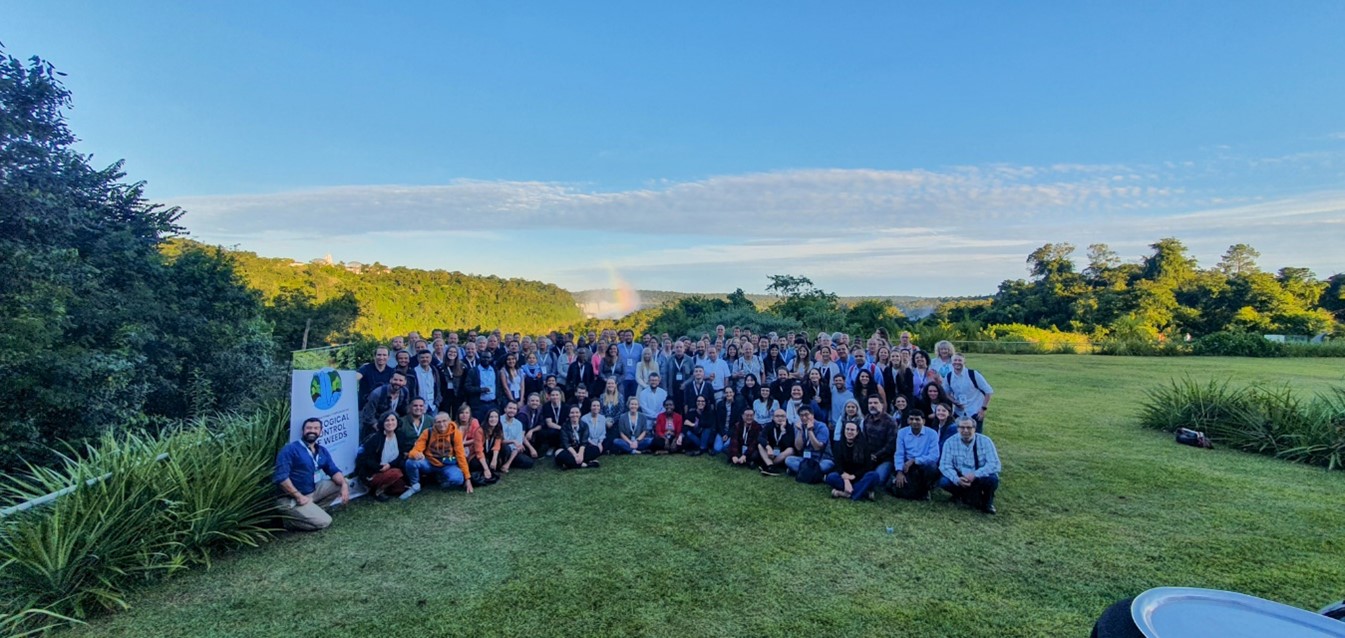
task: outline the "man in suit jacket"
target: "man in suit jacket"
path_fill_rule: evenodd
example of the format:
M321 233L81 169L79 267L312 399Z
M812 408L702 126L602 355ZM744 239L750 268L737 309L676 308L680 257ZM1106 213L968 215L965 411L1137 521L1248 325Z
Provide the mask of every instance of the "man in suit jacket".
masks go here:
M598 376L593 370L590 357L590 351L586 348L578 348L577 353L577 358L569 367L566 378L566 386L572 396L579 385L583 385L587 388L589 396L595 396L601 393L602 388L596 385L601 382Z

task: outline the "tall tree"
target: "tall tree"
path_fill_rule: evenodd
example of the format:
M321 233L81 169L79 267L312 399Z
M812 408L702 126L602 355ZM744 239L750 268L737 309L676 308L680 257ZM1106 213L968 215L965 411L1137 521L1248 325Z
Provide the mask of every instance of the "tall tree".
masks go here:
M1247 275L1260 271L1255 260L1260 257L1260 253L1249 245L1244 243L1239 243L1229 247L1216 267L1221 272L1229 276Z

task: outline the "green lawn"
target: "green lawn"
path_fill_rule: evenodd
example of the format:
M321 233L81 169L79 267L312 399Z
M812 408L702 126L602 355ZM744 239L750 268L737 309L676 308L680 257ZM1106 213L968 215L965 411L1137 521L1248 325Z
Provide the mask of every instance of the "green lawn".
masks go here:
M940 495L931 503L899 502L885 496L876 503L854 504L828 499L824 488L727 468L718 458L611 458L599 470L563 473L548 468L516 473L472 496L429 491L405 503L358 502L336 516L334 528L315 534L286 536L267 546L218 559L211 571L186 574L135 595L132 610L96 619L68 636L494 636L609 635L837 636L846 635L981 636L1086 636L1097 615L1112 601L1163 584L1231 589L1311 609L1345 596L1345 475L1249 454L1176 446L1169 436L1139 428L1133 418L1144 389L1173 375L1228 376L1249 381L1290 381L1306 393L1344 382L1341 361L973 355L970 361L998 390L985 432L995 438L1005 465L996 517L951 505Z

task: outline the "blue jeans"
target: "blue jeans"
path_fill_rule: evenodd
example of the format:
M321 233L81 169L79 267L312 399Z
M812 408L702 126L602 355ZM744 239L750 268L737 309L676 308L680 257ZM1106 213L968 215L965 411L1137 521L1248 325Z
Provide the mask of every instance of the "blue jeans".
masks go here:
M612 448L624 454L631 454L633 450L630 444L623 439L618 438L612 441ZM638 442L638 450L642 452L648 450L653 440L646 438Z
M879 484L885 485L891 478L893 471L893 461L889 460L879 464L873 471L878 475Z
M461 486L465 484L465 478L461 469L454 463L452 464L446 464L431 471L432 475L436 477L442 487L445 489Z
M729 446L729 441L725 437L719 436L713 436L713 447L709 454L716 455L724 451Z
M407 459L404 464L403 471L406 479L409 485L419 486L422 472L430 472L434 469L428 460L423 458L418 460Z
M801 465L804 460L802 456L792 456L785 459L785 463L789 473L797 474ZM819 459L819 465L823 474L829 473L835 466L834 462L829 459Z
M881 482L877 471L869 471L857 480L852 482L852 491L850 497L852 501L858 501L864 499L871 490ZM837 490L844 491L844 481L841 477L839 472L833 472L826 475L824 479L827 485Z
M705 429L699 435L692 432L688 432L684 434L685 439L691 441L697 449L703 452L711 450L712 440L716 438L713 430Z

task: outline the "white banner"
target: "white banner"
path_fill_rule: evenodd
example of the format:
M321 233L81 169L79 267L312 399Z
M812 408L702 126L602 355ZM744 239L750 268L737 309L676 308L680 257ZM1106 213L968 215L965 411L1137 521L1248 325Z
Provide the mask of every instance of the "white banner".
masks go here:
M358 445L359 417L357 403L357 392L358 384L355 371L336 371L329 367L318 370L293 370L292 378L290 441L301 439L302 424L307 418L317 417L323 422L323 433L319 440L320 444L326 448L343 474L353 479Z

